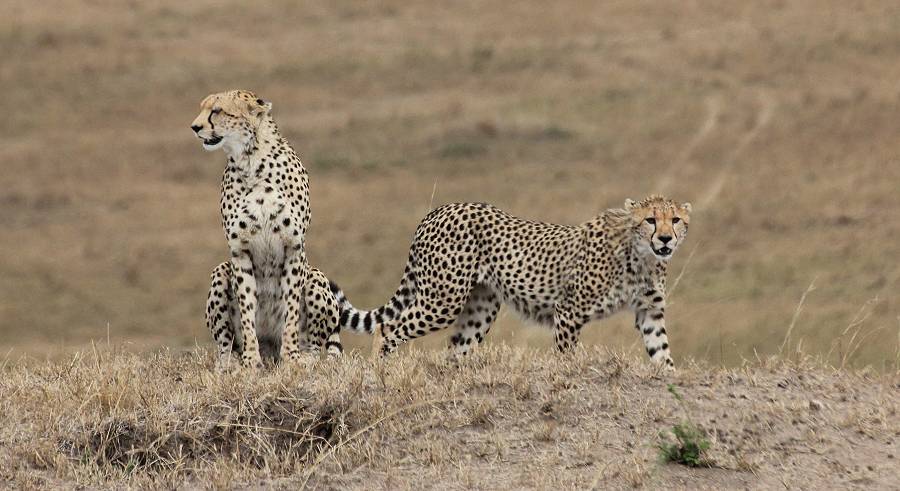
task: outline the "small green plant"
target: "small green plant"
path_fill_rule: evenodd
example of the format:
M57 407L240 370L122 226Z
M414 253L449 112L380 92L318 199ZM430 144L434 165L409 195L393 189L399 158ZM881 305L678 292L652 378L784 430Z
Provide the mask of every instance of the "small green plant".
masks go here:
M705 432L690 420L684 407L685 403L683 397L677 390L674 384L668 384L668 390L680 404L685 414L685 420L672 426L671 433L675 439L674 443L669 439L665 430L660 432L661 441L658 445L661 457L666 462L672 462L691 467L709 467L712 463L705 457L705 453L710 447L710 443L706 436Z
M676 438L676 442L664 441L659 444L660 453L664 461L677 463L691 467L709 467L709 462L703 457L703 453L709 448L710 444L701 430L692 424L688 423L674 424L671 431ZM661 432L661 436L665 438L665 432Z

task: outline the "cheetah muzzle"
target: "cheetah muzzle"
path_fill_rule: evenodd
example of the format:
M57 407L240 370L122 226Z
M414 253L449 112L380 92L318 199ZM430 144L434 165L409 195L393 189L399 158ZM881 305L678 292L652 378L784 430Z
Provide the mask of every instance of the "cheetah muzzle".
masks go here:
M202 138L202 144L204 149L208 151L214 151L221 148L223 141L223 137L217 136L213 136L209 138Z

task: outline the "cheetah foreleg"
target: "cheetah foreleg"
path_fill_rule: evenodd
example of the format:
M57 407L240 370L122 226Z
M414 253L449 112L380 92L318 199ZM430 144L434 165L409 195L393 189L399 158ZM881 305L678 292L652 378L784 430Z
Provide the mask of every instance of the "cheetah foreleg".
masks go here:
M674 363L671 357L669 347L665 325L665 293L660 288L653 288L646 292L643 299L635 310L635 325L641 334L647 352L653 362L670 370L674 368Z
M285 258L284 267L281 279L281 293L285 308L285 314L280 353L280 360L297 360L301 359L300 334L300 321L302 304L306 291L306 287L310 269L301 245L285 250Z
M231 323L233 315L232 271L232 263L226 262L216 267L212 273L206 308L206 319L207 325L216 343L218 350L218 355L216 365L217 371L224 371L228 369L231 362L235 331Z
M243 342L243 351L241 355L241 365L246 368L261 368L262 364L258 339L256 335L255 323L257 307L257 284L254 274L254 270L251 257L248 251L242 250L233 254L231 261L233 269L233 278L235 285L234 291L238 298L240 313L241 331Z

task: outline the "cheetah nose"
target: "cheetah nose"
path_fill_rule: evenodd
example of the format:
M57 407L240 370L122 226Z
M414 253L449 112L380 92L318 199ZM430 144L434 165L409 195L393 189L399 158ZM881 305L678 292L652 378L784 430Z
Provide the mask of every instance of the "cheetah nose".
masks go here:
M191 125L190 127L195 133L200 131L202 128L202 126L200 125Z
M661 235L663 236L658 236L658 239L664 244L668 244L672 239L672 237L667 235Z

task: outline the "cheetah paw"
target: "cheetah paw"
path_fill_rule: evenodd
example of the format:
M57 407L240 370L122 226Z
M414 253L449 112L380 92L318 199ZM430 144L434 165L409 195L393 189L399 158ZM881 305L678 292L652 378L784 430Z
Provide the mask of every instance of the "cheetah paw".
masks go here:
M263 366L261 359L257 357L255 358L248 357L241 359L241 369L246 370L257 371L262 370Z
M655 373L661 375L673 375L676 373L676 369L672 360L672 359L667 357L667 358L656 359L652 360L655 367Z
M659 365L661 372L668 375L672 375L676 373L676 369L673 362L671 358L667 358L662 361Z

